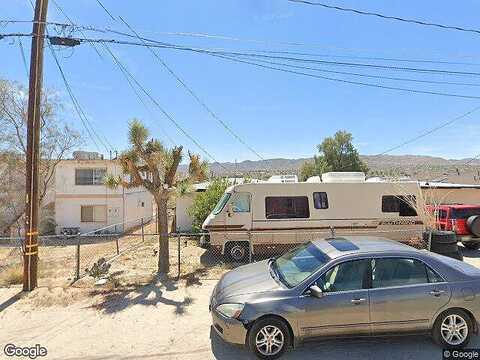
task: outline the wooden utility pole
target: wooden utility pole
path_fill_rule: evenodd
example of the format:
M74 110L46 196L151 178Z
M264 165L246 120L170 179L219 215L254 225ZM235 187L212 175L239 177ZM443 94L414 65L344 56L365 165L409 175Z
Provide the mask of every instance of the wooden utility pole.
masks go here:
M44 39L47 15L48 4L48 0L36 0L31 51L28 108L27 139L26 180L25 234L24 259L23 290L30 291L37 287L38 243L39 203L38 185L39 165L40 128L43 67L43 55Z

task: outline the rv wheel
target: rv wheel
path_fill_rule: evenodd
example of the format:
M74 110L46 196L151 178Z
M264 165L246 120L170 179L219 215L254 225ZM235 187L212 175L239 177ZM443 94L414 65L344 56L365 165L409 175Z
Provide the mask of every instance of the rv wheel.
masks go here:
M236 262L242 262L246 261L249 255L249 253L248 244L244 243L227 243L225 246L225 254L228 259L228 260Z

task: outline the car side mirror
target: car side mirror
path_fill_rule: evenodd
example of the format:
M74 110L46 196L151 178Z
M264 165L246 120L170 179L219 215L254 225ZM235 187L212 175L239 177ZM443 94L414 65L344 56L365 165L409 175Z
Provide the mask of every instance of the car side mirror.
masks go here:
M233 207L231 203L227 204L227 216L230 217L232 216L233 212Z
M322 298L324 295L323 290L322 292L321 288L316 285L312 285L309 289L311 297L312 296L318 298Z

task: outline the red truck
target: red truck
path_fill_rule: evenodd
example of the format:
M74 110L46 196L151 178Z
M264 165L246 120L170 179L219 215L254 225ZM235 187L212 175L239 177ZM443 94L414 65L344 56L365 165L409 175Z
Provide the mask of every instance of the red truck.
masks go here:
M476 250L480 248L480 205L454 204L445 204L436 206L430 205L426 209L432 213L436 212L436 220L438 230L454 231L457 235L457 239L463 243L465 247Z

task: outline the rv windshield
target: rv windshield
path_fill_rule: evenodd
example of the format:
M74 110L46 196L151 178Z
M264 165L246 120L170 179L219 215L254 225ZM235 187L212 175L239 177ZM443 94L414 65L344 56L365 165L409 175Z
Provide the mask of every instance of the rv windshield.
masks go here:
M212 213L215 215L219 214L222 210L230 198L231 194L232 193L225 193L215 207Z
M309 242L286 253L275 260L271 264L281 281L291 288L296 286L330 261L331 259L314 244Z

